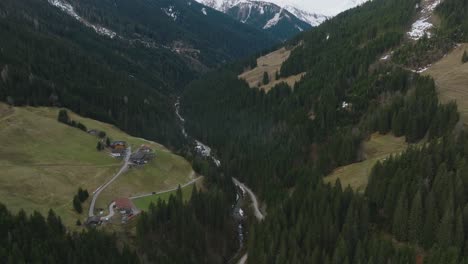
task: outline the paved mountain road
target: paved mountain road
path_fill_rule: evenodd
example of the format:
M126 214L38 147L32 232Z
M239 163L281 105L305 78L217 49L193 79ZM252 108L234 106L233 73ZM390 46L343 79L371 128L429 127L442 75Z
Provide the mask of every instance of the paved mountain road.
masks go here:
M101 192L104 190L122 174L127 171L128 168L130 163L131 149L131 147L127 147L124 163L121 168L108 182L101 186L94 192L89 210L88 214L89 218L94 216L94 210L96 201L98 198Z

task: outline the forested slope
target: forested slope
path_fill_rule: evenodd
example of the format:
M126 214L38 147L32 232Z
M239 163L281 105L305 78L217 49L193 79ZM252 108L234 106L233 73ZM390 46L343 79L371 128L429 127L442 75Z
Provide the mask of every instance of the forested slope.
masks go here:
M268 37L216 11L209 19L201 13L199 4L194 2L192 8L182 1L176 2L181 8L178 21L174 21L161 9L171 3L162 1L114 1L108 3L104 1L70 1L75 7L76 12L93 25L108 28L118 34L112 38L99 34L91 27L46 1L38 0L8 0L0 2L0 100L16 105L32 105L65 106L82 115L113 124L132 134L156 140L169 146L180 146L183 138L177 125L171 97L189 81L199 75L199 71L205 71L222 63L254 52L271 44ZM197 33L194 28L207 31Z
M465 170L464 172L466 135L456 128L459 118L456 105L452 103L445 105L439 103L434 81L392 63L379 62L382 54L405 43L405 35L415 16L417 1L387 0L376 0L342 14L294 40L290 44L299 44L281 70L281 76L287 76L306 71L306 76L292 90L281 84L267 93L251 88L236 77L242 65L221 71L190 84L183 98L184 113L187 118L189 131L210 144L217 150L226 174L244 179L268 204L268 215L266 220L253 226L249 233L248 263L416 263L463 263L467 262L466 243L466 217L463 212L466 203ZM359 151L362 140L375 132L404 136L407 142L418 142L425 139L428 143L378 164L374 167L366 194L358 194L338 182L332 186L323 183L322 178L334 168L360 160ZM450 19L452 13L440 13L442 21L461 21ZM460 6L462 1L446 1L446 5ZM457 35L447 35L451 41L457 41Z

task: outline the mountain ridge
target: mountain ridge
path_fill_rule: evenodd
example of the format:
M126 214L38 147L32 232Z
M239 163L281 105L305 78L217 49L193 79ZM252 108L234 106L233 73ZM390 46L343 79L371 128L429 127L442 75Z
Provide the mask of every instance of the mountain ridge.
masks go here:
M196 0L199 2L210 7L226 14L245 24L251 25L258 29L263 30L284 41L292 37L305 30L309 29L313 26L317 26L328 18L322 15L308 12L300 9L292 5L278 5L269 1L245 0Z

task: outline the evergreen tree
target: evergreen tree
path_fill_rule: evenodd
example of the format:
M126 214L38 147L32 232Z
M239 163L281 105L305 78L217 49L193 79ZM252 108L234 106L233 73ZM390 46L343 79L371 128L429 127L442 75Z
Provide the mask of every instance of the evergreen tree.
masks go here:
M448 207L445 212L440 224L439 228L437 231L437 241L439 245L446 248L451 246L453 244L454 232L454 214L453 209L452 207Z
M264 72L263 76L263 80L262 81L263 85L265 85L269 83L270 81L270 80L269 76L267 72Z
M429 248L433 245L435 237L435 231L433 231L438 229L439 221L436 205L434 199L433 193L431 191L427 196L425 200L425 213L423 229L422 240L423 244L425 248Z
M462 63L464 63L468 62L468 54L466 50L465 50L462 56Z
M96 147L97 150L100 151L104 150L105 147L104 146L102 142L100 141L98 141Z
M79 195L75 195L73 199L73 207L77 213L81 214L83 210L82 207L81 202L78 196Z
M65 110L63 109L59 111L58 117L58 121L65 124L69 125L70 123L70 119L68 115L68 112Z
M396 238L400 241L405 241L409 238L407 237L408 233L408 200L406 192L406 189L404 189L400 192L399 197L399 199L394 214L392 231Z
M423 218L422 219L423 213L422 202L421 191L418 191L413 199L410 212L408 224L408 240L413 243L418 244L421 240L421 238Z

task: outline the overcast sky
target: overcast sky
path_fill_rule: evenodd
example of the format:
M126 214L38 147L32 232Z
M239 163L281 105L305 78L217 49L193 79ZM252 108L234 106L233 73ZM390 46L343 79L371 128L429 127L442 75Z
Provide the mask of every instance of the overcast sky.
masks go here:
M319 13L327 15L335 15L345 10L353 7L358 4L365 2L365 0L271 0L272 2L281 3L289 3L302 9L306 10L310 12Z

